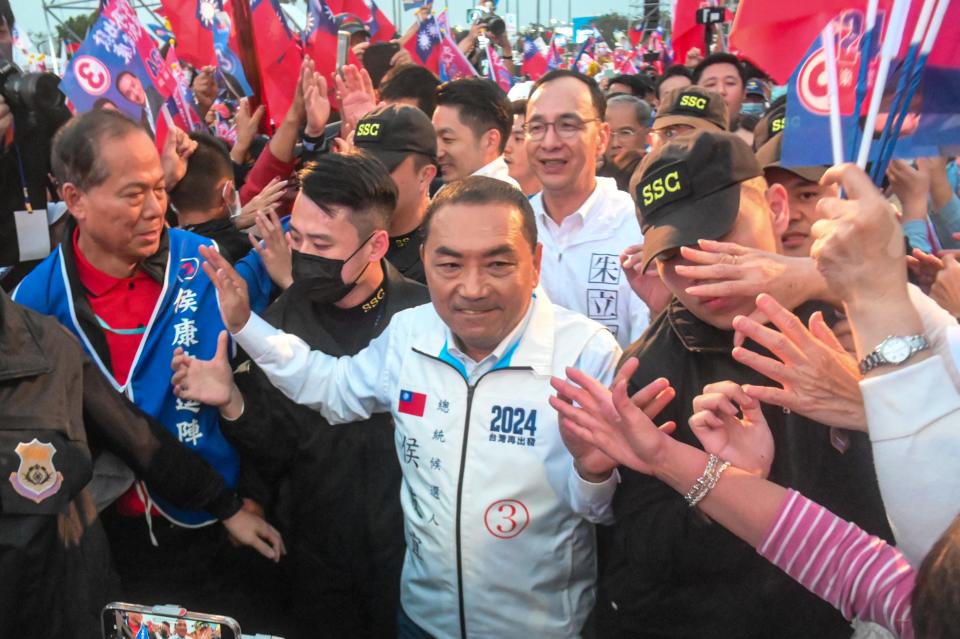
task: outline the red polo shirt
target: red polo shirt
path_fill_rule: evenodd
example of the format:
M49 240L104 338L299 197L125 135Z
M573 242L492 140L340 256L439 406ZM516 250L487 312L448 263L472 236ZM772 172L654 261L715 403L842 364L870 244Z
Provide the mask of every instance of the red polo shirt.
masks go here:
M149 323L162 291L162 285L139 268L129 278L116 278L97 269L84 256L78 244L79 228L72 237L77 273L81 284L86 290L86 298L98 320L107 343L114 378L121 385L126 383L135 357L144 336L143 330ZM128 516L143 515L145 507L134 485L116 501L119 513Z
M103 331L109 350L114 377L119 384L125 384L143 336L142 330L148 325L162 290L162 285L139 268L129 278L116 278L97 269L83 255L78 245L79 228L73 234L73 246L78 277L86 292L86 297Z

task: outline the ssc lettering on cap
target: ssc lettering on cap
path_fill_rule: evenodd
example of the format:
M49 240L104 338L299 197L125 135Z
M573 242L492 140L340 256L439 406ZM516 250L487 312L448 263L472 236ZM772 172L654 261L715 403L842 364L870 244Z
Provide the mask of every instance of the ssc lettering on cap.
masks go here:
M648 215L665 204L687 197L692 191L686 164L681 162L668 165L645 177L637 187L637 199L643 210L644 215Z
M379 139L381 126L379 122L362 122L358 125L355 137L355 139L361 138L368 139Z
M685 94L680 97L679 107L691 108L700 111L706 110L708 103L708 98L694 94Z
M785 125L785 117L780 117L772 120L770 126L770 132L771 136L782 131Z

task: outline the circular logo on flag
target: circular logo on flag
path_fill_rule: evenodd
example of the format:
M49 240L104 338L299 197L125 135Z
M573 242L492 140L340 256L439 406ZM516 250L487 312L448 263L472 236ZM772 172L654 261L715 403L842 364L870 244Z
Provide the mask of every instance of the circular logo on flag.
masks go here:
M509 539L517 536L528 526L530 519L529 511L522 502L512 499L494 501L485 511L484 522L488 532L499 539Z
M99 96L107 92L111 85L111 74L105 64L98 59L88 55L81 55L74 60L74 75L82 90L92 96Z

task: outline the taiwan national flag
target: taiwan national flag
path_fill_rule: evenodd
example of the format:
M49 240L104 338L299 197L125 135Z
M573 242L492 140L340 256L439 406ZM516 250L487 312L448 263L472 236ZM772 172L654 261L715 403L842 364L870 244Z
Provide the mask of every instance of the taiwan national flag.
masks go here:
M525 75L531 80L536 81L546 73L548 69L547 61L533 38L529 35L524 38L523 60L521 68L521 74Z
M267 107L268 117L278 124L291 107L296 90L302 61L302 53L287 24L277 0L254 0L251 6L251 20L264 101Z
M407 390L401 390L399 399L398 412L411 415L418 417L422 417L425 411L427 396L428 395Z
M336 69L337 35L337 25L334 12L325 0L308 0L308 12L303 35L304 51L315 61L317 71L325 76L331 91L334 86L332 76Z
M696 18L697 9L701 6L700 0L677 0L675 6L672 39L675 63L684 64L689 50L695 47L703 50L705 37L705 26L697 23ZM705 57L708 52L701 52Z
M563 63L563 53L560 46L556 42L556 35L551 40L547 56L547 65L549 70L553 70L561 68Z
M439 64L441 37L439 27L434 15L420 23L416 36L407 41L404 46L412 54L414 62L420 64L435 73L439 75Z
M343 0L342 5L342 11L355 15L363 22L370 35L370 41L374 43L381 42L388 42L396 36L396 28L386 15L379 8L374 0Z
M218 12L222 10L221 4L216 0L161 0L164 15L168 20L175 36L178 58L198 68L215 65L217 61L214 46L214 23Z

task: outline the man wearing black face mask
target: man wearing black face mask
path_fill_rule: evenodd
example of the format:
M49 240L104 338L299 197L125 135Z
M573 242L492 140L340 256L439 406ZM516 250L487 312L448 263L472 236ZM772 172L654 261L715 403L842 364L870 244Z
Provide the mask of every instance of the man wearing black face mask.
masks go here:
M243 361L234 373L236 401L221 410L224 434L240 449L242 458L256 468L267 488L257 498L269 508L284 534L290 556L278 587L265 587L264 595L278 605L293 601L296 629L286 629L288 636L394 637L404 540L400 501L400 470L393 442L393 427L388 414L374 415L361 429L352 424L318 426L316 412L289 401L250 361ZM293 284L263 315L275 326L299 336L315 348L336 356L354 355L382 332L396 312L430 301L425 287L404 277L383 258L389 247L389 219L396 206L397 190L384 166L376 159L359 154L327 154L300 172L301 189L292 211L289 228L293 244ZM242 405L242 414L231 422L236 407Z

